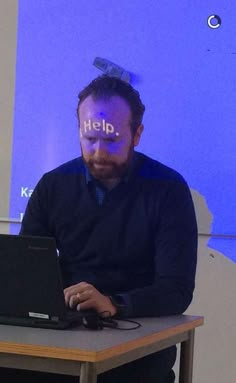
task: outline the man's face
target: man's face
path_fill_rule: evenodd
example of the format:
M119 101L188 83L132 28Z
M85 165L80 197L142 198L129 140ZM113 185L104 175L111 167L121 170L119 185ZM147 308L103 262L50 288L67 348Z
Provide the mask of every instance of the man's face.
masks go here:
M134 137L131 132L130 122L132 117L130 108L127 102L119 96L113 96L108 99L103 99L93 100L92 96L88 96L81 104L79 108L80 142L83 159L92 175L97 179L104 180L116 178L120 178L126 170L133 154L134 147L138 144L142 129L141 125Z

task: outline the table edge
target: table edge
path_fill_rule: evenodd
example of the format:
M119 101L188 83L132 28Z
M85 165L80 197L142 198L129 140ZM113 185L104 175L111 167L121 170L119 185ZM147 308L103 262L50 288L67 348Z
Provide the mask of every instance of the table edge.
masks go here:
M98 362L106 360L112 357L120 355L143 346L147 346L154 343L174 336L177 334L185 333L203 325L204 321L204 317L200 316L192 316L194 319L189 322L178 324L174 326L153 334L147 335L137 339L128 341L112 347L99 351L93 351L78 349L74 349L59 347L41 346L29 344L24 344L5 342L0 342L0 353L23 355L56 359L60 359L74 361Z

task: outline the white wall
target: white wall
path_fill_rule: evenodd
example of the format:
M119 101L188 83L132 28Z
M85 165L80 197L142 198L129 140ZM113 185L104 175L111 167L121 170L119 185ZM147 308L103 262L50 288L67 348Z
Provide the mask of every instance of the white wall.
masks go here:
M204 325L196 329L195 334L194 366L193 373L193 383L236 383L236 365L235 361L236 339L236 309L235 305L236 289L236 269L234 263L216 250L207 246L208 239L200 236L198 247L198 261L196 283L194 298L186 313L192 315L204 315ZM204 197L194 190L191 190L197 213L198 226L202 232L203 227L207 232L212 225L213 217L207 206ZM176 373L178 374L178 358L175 368Z
M197 314L203 314L205 318L205 323L203 327L196 329L196 340L194 363L194 383L200 383L204 382L211 383L236 383L236 365L235 361L236 339L236 310L235 306L236 288L236 271L234 263L222 254L213 249L207 247L205 239L199 238L199 254L195 296L192 304L186 313Z
M10 175L12 151L12 133L13 121L14 99L15 77L16 47L17 12L17 8L18 2L15 0L9 0L5 1L0 1L0 81L0 217L8 217L8 212L10 189ZM8 225L0 222L0 232L8 232Z

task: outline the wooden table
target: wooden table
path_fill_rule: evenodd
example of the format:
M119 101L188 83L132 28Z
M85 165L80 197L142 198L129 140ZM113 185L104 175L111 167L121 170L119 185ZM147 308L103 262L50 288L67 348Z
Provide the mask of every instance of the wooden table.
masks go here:
M192 383L192 377L194 338L195 327L203 325L203 316L197 316L180 315L175 316L156 318L138 318L138 322L143 326L135 330L124 331L106 328L102 330L89 330L83 327L66 330L53 330L25 327L0 325L0 366L6 367L57 373L80 376L80 383L96 383L98 374L110 369L129 362L179 343L181 343L180 356L180 370L179 383Z

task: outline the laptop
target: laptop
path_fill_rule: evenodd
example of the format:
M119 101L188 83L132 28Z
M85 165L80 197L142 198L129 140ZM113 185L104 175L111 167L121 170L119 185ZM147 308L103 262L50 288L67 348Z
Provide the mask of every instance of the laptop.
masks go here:
M86 327L96 328L99 320L99 316L94 310L78 311L69 309L65 303L62 280L60 271L59 262L55 239L50 237L25 236L6 234L0 234L0 324L60 329L68 328L73 326L86 325Z

